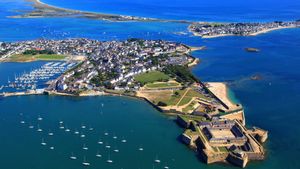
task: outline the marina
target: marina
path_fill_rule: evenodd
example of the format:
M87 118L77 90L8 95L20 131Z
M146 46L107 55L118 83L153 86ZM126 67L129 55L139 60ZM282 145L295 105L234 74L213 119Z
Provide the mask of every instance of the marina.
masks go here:
M0 89L0 93L3 93L9 91L11 92L22 91L24 92L30 90L36 90L37 93L42 92L36 89L41 89L47 87L47 83L52 80L56 79L58 77L66 71L74 67L77 63L75 62L69 62L71 63L63 62L48 62L37 68L32 69L28 72L24 71L25 72L18 72L14 74L14 78L8 77L8 80L6 84L1 84ZM23 93L19 93L20 96Z

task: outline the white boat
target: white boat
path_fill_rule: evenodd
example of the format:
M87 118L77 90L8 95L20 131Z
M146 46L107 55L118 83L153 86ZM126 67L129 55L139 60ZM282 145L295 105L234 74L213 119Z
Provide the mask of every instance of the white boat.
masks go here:
M59 128L61 129L64 129L64 127L61 123Z
M99 155L99 150L96 155L96 157L100 158L101 157L103 156L100 154Z
M23 121L20 121L21 124L25 124L25 121L21 120Z
M109 145L104 146L108 149L110 149L112 147Z
M93 131L93 128L91 127L90 126L89 131Z
M103 140L102 142L100 138L97 143L99 144L103 144Z
M120 142L125 143L128 141L124 139Z
M153 161L156 163L160 163L161 162L156 155L156 159Z
M145 150L141 147L137 150L141 151Z
M168 166L164 166L164 169L169 169L169 167Z
M28 128L33 129L35 127L33 125L29 125Z
M103 134L106 136L110 135L106 132Z
M90 163L86 161L86 157L85 156L82 164L85 166L90 166Z
M43 119L39 114L38 119L40 121L44 120Z
M88 150L88 146L87 148L85 144L84 144L82 149L84 150Z
M66 128L65 131L66 132L70 132L70 129Z
M49 148L52 150L54 150L54 147L52 146Z
M84 125L82 125L81 128L84 129L87 127Z
M117 139L117 136L113 136L113 139Z
M49 130L48 134L49 136L53 136L55 134Z
M112 150L117 153L120 151L117 149Z
M38 124L38 129L37 130L38 132L42 132L42 130L39 126Z
M109 163L113 163L114 162L110 159L110 155L109 153L107 161L105 162Z
M41 145L46 146L48 144L44 141L43 137L42 140Z
M79 133L79 131L75 130L74 134L78 135Z
M70 159L75 160L77 159L76 155L75 157L73 152L72 151L70 158Z
M83 134L80 135L81 138L85 138L85 135Z

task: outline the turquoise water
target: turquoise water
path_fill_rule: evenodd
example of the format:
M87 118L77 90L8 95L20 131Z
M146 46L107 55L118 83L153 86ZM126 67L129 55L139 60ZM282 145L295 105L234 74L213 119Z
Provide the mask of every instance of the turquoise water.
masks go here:
M215 39L202 39L189 35L179 35L175 32L186 32L187 24L165 23L140 23L136 22L116 23L84 19L67 18L11 19L5 17L15 14L14 10L21 9L30 9L26 2L19 0L6 0L0 2L0 41L16 41L40 38L49 38L60 39L70 37L84 37L102 40L126 39L132 37L178 41L195 46L208 46L207 50L194 52L193 55L201 59L201 63L192 70L202 81L224 81L228 83L236 98L245 108L246 121L248 125L255 125L270 131L269 140L266 144L268 154L266 161L250 163L247 168L269 169L268 168L289 169L300 168L300 163L298 159L300 152L300 138L299 115L297 107L300 103L300 73L299 69L300 61L300 29L289 29L276 31L253 37L227 37ZM153 168L161 168L167 163L170 167L179 169L188 168L235 168L231 166L218 164L208 165L201 163L193 152L176 140L182 131L173 120L160 114L145 102L133 99L114 97L97 97L77 98L37 96L23 97L0 98L0 145L3 149L0 153L1 168L30 168L34 169L55 168L83 168L81 164L83 154L91 164L91 168L141 168L150 169L156 156L162 161L161 165ZM233 1L219 2L214 7L215 1L183 3L179 0L175 3L151 1L137 1L129 3L129 1L88 1L76 0L70 5L70 1L46 0L52 4L77 9L102 12L128 14L173 19L186 18L192 20L199 18L206 20L231 21L247 21L290 20L299 18L299 2L291 0L283 3L264 0L259 5L249 1L245 3ZM41 64L38 62L21 64L15 63L0 63L0 82L6 82L9 77L13 78L14 73L23 72ZM92 132L84 131L87 135L86 142L72 134L60 131L58 125L58 120L63 120L72 131L83 123L94 128ZM116 146L121 151L117 153L111 152L111 158L116 162L109 166L105 161L108 155L108 151L95 143L101 135L112 147ZM42 134L28 128L28 124L21 125L19 121L23 119L36 125L38 114L44 118L40 125L46 132ZM258 53L248 53L244 51L244 47L255 47L262 50ZM256 81L249 80L250 76L257 74L262 75L262 80ZM71 151L79 155L77 161L68 160ZM49 146L43 148L40 144L42 136ZM103 156L102 160L96 158L97 147ZM83 152L82 147L83 141L89 148L88 152ZM49 129L55 133L52 139L46 135ZM150 13L153 9L144 6L156 5L155 12ZM122 137L126 138L128 142L124 144L119 143ZM227 6L227 10L216 11L221 6ZM146 149L142 152L137 151L139 145ZM102 135L105 131L111 135L106 138ZM114 133L119 139L115 141L111 138ZM114 8L116 2L124 5ZM50 145L55 145L54 151L49 149ZM206 10L200 10L203 4ZM178 10L184 10L185 16ZM247 10L251 7L257 10ZM23 118L18 114L23 113Z

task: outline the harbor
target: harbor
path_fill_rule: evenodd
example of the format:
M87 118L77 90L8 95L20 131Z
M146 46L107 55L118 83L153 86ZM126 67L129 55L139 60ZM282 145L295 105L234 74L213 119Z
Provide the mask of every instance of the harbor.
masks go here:
M74 67L77 63L78 62L45 62L40 66L36 68L31 68L31 70L27 72L28 71L18 72L14 73L14 77L8 77L7 83L1 84L0 88L0 92L3 96L18 95L36 94L36 93L40 94L43 89L48 86L48 83L52 80L54 80L62 74L68 70ZM17 92L13 94L9 92Z

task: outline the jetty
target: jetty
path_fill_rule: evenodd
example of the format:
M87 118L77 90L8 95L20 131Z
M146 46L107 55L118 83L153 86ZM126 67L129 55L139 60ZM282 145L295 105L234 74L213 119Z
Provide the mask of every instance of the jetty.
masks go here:
M36 95L43 95L44 93L44 89L36 89L34 90L30 90L19 92L6 92L0 93L0 96L5 97L17 96L21 96Z

